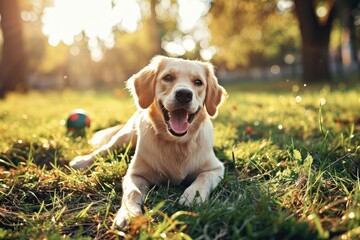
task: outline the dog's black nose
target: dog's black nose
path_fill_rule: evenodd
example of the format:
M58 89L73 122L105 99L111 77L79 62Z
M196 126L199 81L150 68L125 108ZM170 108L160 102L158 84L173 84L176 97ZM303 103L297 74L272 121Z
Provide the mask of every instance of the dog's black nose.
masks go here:
M191 91L187 89L179 89L181 90L177 90L175 94L175 97L178 102L185 104L185 103L189 103L192 99L193 95L192 91Z

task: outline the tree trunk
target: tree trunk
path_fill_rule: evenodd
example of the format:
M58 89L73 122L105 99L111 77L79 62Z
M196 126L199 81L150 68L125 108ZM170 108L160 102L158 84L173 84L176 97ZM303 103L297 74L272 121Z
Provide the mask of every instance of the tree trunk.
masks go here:
M328 47L329 43L323 42L312 41L304 42L303 40L302 52L303 82L326 82L331 80L330 68L329 57L329 51Z
M334 3L330 2L328 9L329 13L325 22L320 22L315 14L314 0L294 0L295 4L295 10L300 26L302 42L302 55L303 77L303 81L308 82L326 82L331 80L329 52L329 45L331 28L335 13Z
M149 21L149 25L150 42L151 40L153 46L152 55L159 55L163 53L161 46L161 36L159 24L157 20L156 7L158 0L150 0L150 13L151 13Z
M6 93L10 91L19 91L23 92L27 91L26 76L26 60L22 32L22 22L21 22L19 5L17 0L0 0L0 4L1 26L3 34L2 60L0 68L0 98L4 98Z
M360 77L360 69L359 60L357 56L357 47L355 22L355 18L353 13L357 8L358 0L343 0L339 2L340 8L340 17L342 24L341 48L342 62L345 74L351 73L357 66L359 75Z

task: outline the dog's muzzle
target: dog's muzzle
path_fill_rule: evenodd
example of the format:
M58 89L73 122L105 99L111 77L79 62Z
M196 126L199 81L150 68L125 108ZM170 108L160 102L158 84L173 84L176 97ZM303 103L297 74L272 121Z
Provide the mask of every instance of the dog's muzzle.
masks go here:
M190 126L196 116L200 110L200 106L195 113L190 113L184 108L178 108L171 111L168 111L162 103L163 102L159 102L160 107L163 113L164 119L167 125L168 129L169 132L173 135L178 137L182 137L183 136L187 133Z

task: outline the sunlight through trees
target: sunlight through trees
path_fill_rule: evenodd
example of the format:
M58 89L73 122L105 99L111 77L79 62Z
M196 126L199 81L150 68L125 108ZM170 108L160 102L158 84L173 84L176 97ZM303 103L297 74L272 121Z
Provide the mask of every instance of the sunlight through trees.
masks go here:
M67 87L86 88L104 84L120 85L150 59L157 54L212 61L226 80L281 77L288 78L298 78L302 76L305 82L325 81L355 74L359 71L358 56L360 41L360 9L357 0L338 1L334 0L311 0L301 1L293 0L242 1L176 0L10 0L2 0L0 7L2 34L0 39L2 56L0 92L4 93L13 90L25 90L27 86L39 88L62 88Z

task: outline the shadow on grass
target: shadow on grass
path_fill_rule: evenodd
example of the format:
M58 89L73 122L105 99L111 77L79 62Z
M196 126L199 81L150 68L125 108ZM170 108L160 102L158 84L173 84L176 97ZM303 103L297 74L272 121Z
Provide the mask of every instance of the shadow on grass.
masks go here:
M27 165L30 161L41 168L45 167L45 169L49 170L53 168L53 166L58 164L63 165L64 163L62 153L63 148L56 143L52 141L45 141L41 143L32 143L20 140L18 140L11 145L8 149L0 152L0 166L4 167L5 169L16 168L22 165Z

